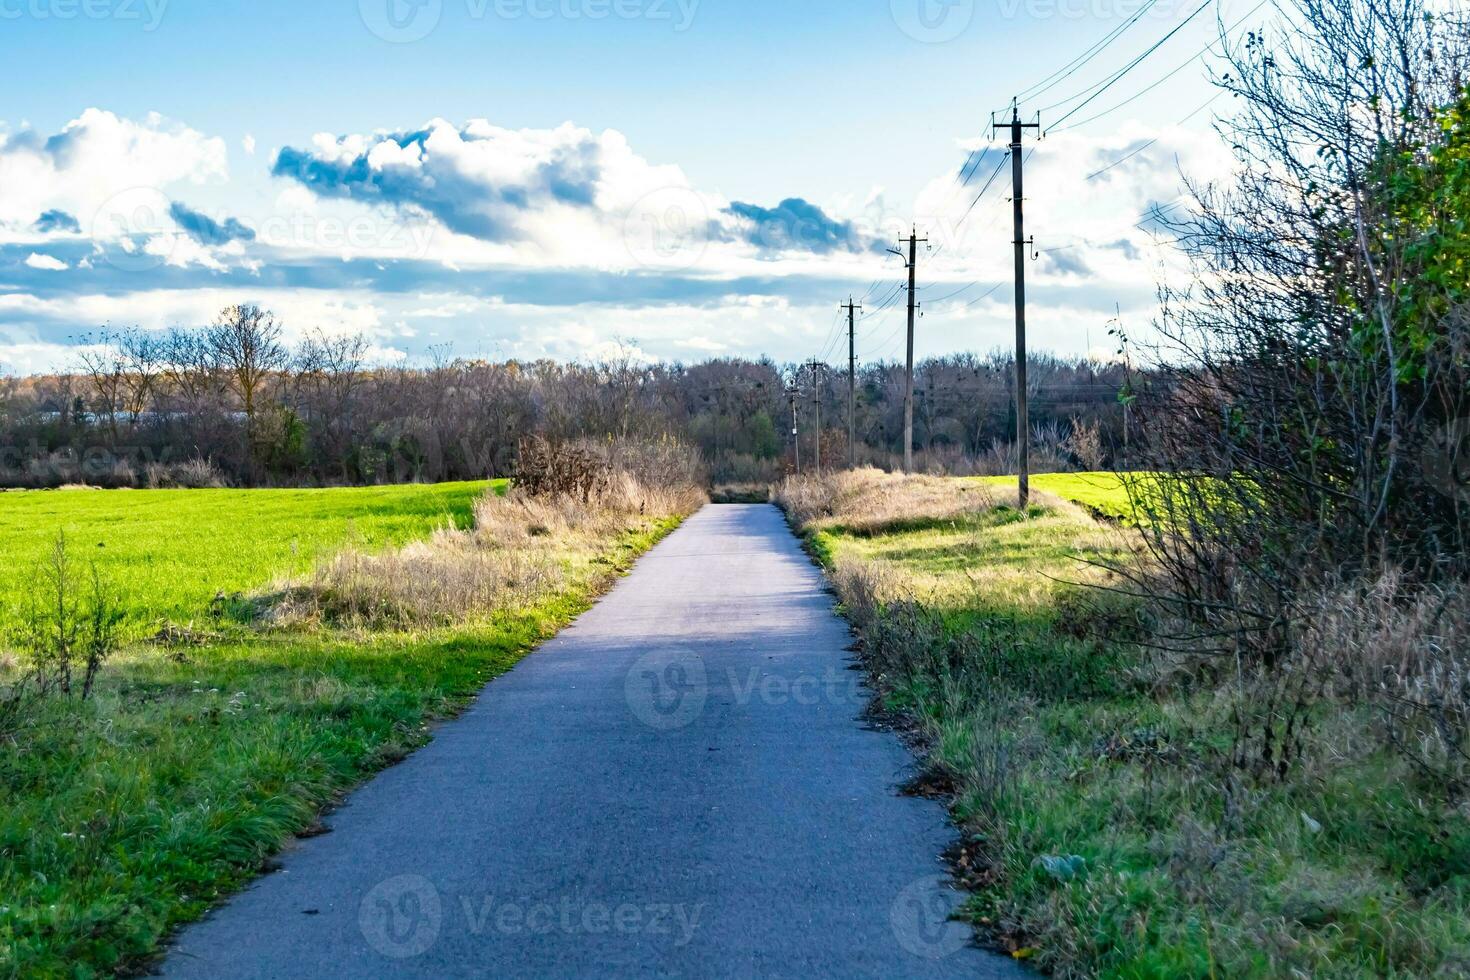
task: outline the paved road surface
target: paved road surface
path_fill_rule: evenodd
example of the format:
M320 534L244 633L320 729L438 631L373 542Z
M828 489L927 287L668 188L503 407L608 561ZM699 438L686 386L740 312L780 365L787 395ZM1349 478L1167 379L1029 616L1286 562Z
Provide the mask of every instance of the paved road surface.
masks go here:
M597 608L487 689L473 708L416 755L368 783L328 820L332 833L304 842L284 857L282 871L266 876L211 917L183 933L161 969L165 976L211 978L706 976L1019 977L1011 961L966 946L968 930L943 915L956 898L944 885L937 856L952 836L939 805L896 795L913 762L895 736L866 729L859 717L866 696L844 650L850 638L819 578L773 506L708 507L658 547Z

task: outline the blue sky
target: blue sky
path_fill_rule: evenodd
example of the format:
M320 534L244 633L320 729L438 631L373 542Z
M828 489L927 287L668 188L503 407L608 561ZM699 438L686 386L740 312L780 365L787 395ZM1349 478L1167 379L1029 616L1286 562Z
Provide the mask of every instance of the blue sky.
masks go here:
M0 344L0 366L13 372L62 366L87 333L105 324L159 329L203 320L224 303L250 299L275 308L292 330L364 330L384 359L415 358L442 344L463 355L595 357L622 343L663 359L734 354L805 358L832 348L835 305L851 291L878 307L901 271L882 245L911 221L943 247L921 265L928 300L920 352L993 348L1007 342L1008 279L1007 170L972 212L966 210L999 156L987 156L967 189L953 175L984 137L990 110L1065 65L1138 12L1142 0L333 0L309 3L178 0L0 0ZM1031 290L1038 346L1075 353L1101 345L1116 304L1145 322L1166 255L1136 226L1145 208L1177 197L1180 170L1210 177L1229 165L1204 115L1176 124L1212 94L1196 52L1256 5L1220 0L1074 119L1111 107L1180 68L1167 82L1088 125L1049 135L1028 163L1031 227L1042 249ZM1196 5L1159 0L1105 50L1024 108L1063 100L1052 118L1181 22ZM887 357L901 302L864 321L864 354ZM1138 153L1099 179L1084 176L1136 149Z

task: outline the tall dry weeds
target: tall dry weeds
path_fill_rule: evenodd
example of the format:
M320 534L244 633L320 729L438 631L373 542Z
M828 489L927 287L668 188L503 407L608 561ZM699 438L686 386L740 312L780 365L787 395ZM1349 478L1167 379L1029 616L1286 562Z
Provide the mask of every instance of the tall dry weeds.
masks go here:
M1388 572L1368 581L1324 590L1314 597L1311 614L1301 628L1298 645L1302 659L1331 678L1330 694L1345 707L1372 706L1378 727L1377 737L1404 755L1425 777L1452 796L1462 797L1470 788L1470 588L1460 585L1413 589L1399 572Z
M309 582L289 584L280 591L288 599L277 611L277 621L323 620L335 624L406 629L447 625L488 617L499 611L523 607L577 585L589 584L595 589L613 573L605 555L625 536L651 530L657 522L687 516L708 501L703 488L690 484L652 486L628 471L612 470L604 473L594 494L584 498L581 492L535 495L513 488L503 496L489 492L475 503L471 529L442 528L427 540L379 554L349 547L318 566Z
M1003 494L983 485L959 483L951 478L924 476L903 476L869 468L821 475L787 478L777 490L776 501L801 530L818 530L836 525L858 534L874 533L899 521L918 519L945 520L992 509L1003 501Z

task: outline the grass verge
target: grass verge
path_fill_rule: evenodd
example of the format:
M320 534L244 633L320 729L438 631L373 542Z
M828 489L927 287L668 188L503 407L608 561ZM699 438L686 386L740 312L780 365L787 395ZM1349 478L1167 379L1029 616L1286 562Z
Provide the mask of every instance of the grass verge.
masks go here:
M255 564L258 595L318 612L271 620L278 625L217 623L203 645L132 645L109 665L92 700L48 699L35 706L22 729L0 742L0 975L36 977L108 974L144 969L173 929L199 916L262 870L291 838L316 833L321 814L361 780L427 742L432 723L461 711L482 687L589 606L636 558L676 527L693 502L653 496L588 515L583 508L488 497L477 501L475 527L442 528L423 543L396 550L349 548L356 572L346 585L331 574L341 560L323 545L312 567L286 560L269 571L282 580L269 587ZM533 579L480 590L461 616L415 615L400 605L384 616L378 598L405 599L372 571L398 572L401 552L515 555L532 548L550 555ZM155 537L161 561L195 563L210 583L242 573L238 568L214 576L214 551L175 553L177 538ZM277 539L292 537L289 512L275 526ZM94 508L93 494L55 495ZM426 515L434 506L418 500L405 510ZM493 540L485 538L487 516L495 521ZM148 491L126 495L146 506Z
M858 631L885 708L906 721L926 751L926 775L914 788L943 796L964 836L950 855L957 879L973 893L964 911L990 943L1053 975L1072 977L1464 976L1470 973L1470 813L1435 796L1404 760L1370 735L1373 718L1334 707L1312 719L1308 757L1287 779L1252 780L1229 765L1233 719L1241 706L1228 685L1175 674L1172 663L1140 646L1150 623L1132 603L1084 587L1107 577L1090 562L1128 554L1127 531L1098 523L1082 509L1044 492L1024 516L1002 490L979 494L970 481L904 480L867 472L785 485L780 498L830 575Z

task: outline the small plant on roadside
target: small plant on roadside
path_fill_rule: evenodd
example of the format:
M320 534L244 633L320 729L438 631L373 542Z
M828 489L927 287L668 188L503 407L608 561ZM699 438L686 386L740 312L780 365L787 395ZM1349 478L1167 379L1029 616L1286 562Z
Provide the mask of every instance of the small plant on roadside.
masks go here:
M94 562L82 573L68 553L65 532L59 532L49 555L36 569L36 584L22 622L23 644L31 659L41 688L69 697L79 695L82 700L90 698L100 668L119 645L122 610L112 587L107 583Z

